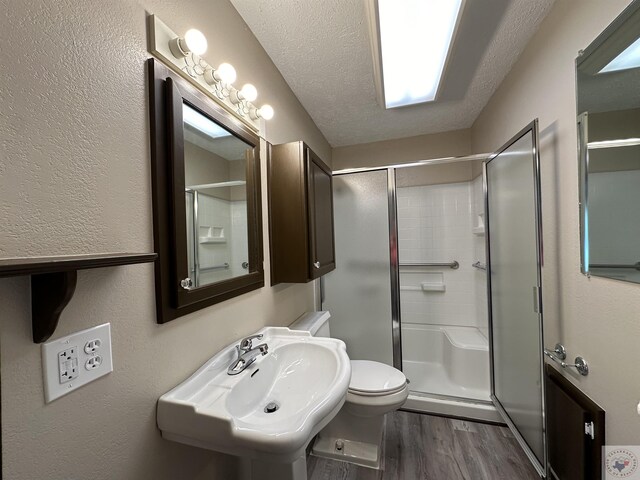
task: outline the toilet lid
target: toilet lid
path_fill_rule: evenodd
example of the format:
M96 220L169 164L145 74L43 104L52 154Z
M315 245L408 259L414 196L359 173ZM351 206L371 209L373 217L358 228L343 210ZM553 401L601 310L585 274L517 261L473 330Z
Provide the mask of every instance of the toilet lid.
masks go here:
M388 365L378 362L363 360L351 360L352 371L349 389L356 392L369 393L393 393L402 389L406 384L406 377L402 372Z

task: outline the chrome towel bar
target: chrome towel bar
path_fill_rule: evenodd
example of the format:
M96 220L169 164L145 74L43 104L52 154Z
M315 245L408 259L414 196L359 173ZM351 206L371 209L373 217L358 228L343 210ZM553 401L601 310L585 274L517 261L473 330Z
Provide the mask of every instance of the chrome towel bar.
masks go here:
M588 363L584 358L579 356L574 359L575 364L569 364L564 361L566 358L566 351L565 347L561 344L556 344L553 351L545 348L543 351L544 355L551 359L553 361L557 363L563 368L575 368L581 375L586 376L588 375L589 371Z

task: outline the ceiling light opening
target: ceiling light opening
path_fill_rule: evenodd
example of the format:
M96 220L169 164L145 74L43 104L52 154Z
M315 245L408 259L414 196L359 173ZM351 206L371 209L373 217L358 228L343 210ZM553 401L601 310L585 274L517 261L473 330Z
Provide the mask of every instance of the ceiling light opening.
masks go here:
M433 101L437 96L463 8L464 0L371 0L369 16L372 29L372 46L375 62L380 61L383 67L376 67L378 95L383 97L383 103L386 109Z
M602 69L597 73L605 73L636 68L640 67L640 38L638 38L629 46L617 56Z
M187 105L183 103L183 119L184 123L194 128L200 132L211 138L217 138L231 136L231 133L219 126L209 118Z

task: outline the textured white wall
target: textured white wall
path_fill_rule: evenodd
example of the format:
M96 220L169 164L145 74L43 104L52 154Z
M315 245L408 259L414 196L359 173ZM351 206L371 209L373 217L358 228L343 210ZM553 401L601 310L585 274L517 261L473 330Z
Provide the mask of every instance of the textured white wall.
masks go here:
M0 257L128 251L152 251L152 230L148 114L146 78L146 11L157 14L176 31L183 32L193 26L205 32L211 46L205 58L214 65L227 60L237 67L239 84L250 81L258 87L261 101L273 104L277 116L268 124L267 139L274 143L303 139L330 163L331 149L244 23L226 0L196 0L188 2L149 0L142 5L133 1L61 0L29 1L0 0L0 59L1 63L0 168ZM76 294L62 315L56 337L105 322L112 323L114 373L46 406L43 399L40 347L31 342L29 277L0 280L0 343L2 374L2 434L3 478L12 479L174 479L235 478L235 461L230 457L162 440L155 424L156 399L185 378L224 345L267 324L285 325L314 305L312 285L267 287L163 325L156 325L152 264L80 272ZM263 180L264 230L266 234L266 184ZM269 273L268 244L265 237L265 270Z
M441 133L420 135L411 137L350 145L333 148L333 166L334 170L350 168L380 166L413 162L413 161L454 156L464 156L472 153L471 144L471 135L469 129Z
M562 340L571 358L580 354L590 362L591 372L587 378L569 374L571 380L577 384L607 411L607 444L640 444L640 418L636 413L636 405L640 397L640 370L636 369L640 334L640 286L608 279L584 277L580 272L579 241L577 146L574 61L579 50L584 48L629 4L630 0L582 0L558 0L525 51L472 128L473 151L495 150L534 118L539 116L540 126L544 243L544 280L545 338L548 347Z

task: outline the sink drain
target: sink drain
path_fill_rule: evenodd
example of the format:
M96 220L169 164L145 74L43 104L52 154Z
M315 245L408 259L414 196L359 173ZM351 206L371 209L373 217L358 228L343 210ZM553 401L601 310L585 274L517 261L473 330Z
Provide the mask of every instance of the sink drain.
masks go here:
M274 402L270 402L265 406L264 411L266 413L272 413L278 410L279 409L279 405L278 404Z

